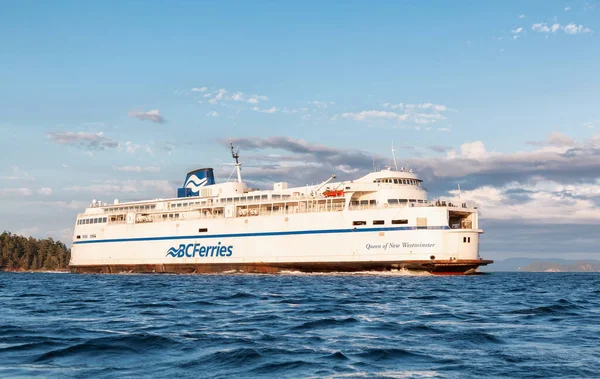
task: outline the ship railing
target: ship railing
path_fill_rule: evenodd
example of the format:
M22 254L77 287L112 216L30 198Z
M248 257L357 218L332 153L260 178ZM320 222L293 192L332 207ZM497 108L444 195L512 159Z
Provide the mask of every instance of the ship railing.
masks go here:
M275 215L314 213L339 212L345 210L345 203L334 198L325 202L321 199L313 199L306 201L291 200L287 201L272 201L268 202L260 201L253 203L236 204L236 217L249 217ZM209 206L178 207L165 210L147 210L137 213L135 223L139 224L144 223L171 222L177 220L190 220L224 218L224 204ZM452 203L442 202L432 202L422 203L408 202L410 203L387 204L387 207L395 208L418 207L458 207ZM369 204L349 205L347 210L352 211L376 209L385 207L384 204ZM126 224L127 220L123 217L112 220L113 216L108 218L110 224ZM460 225L464 229L468 229L468 225ZM119 212L112 212L108 215L111 215Z

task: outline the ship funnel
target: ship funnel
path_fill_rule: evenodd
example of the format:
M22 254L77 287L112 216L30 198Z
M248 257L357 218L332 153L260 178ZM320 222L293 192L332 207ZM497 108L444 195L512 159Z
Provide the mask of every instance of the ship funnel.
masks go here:
M215 184L213 169L211 168L204 168L200 169L194 170L187 174L184 184L182 188L178 188L177 197L179 198L183 197L198 196L200 195L201 188L207 186Z

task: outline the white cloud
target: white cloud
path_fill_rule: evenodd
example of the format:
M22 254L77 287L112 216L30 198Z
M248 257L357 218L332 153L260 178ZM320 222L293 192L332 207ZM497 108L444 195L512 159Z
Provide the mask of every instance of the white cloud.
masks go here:
M266 109L262 109L258 107L254 107L250 109L257 112L267 113L271 114L276 113L279 109L275 107L273 107Z
M557 23L556 23L551 26L551 32L555 33L557 31L561 29L561 25Z
M447 118L440 113L451 111L447 106L439 104L429 103L410 104L400 103L397 104L385 103L381 107L391 109L395 111L387 110L367 110L359 112L348 112L334 115L331 119L336 121L339 117L359 121L367 121L386 120L404 122L413 122L420 125L433 123Z
M145 167L137 166L113 166L113 170L123 172L139 172L137 173L146 172L160 172L160 167L152 166Z
M251 104L257 104L261 101L269 100L267 96L254 94L246 94L240 91L235 91L232 93L225 89L219 89L219 90L206 93L203 97L211 104L216 104L227 101L244 102Z
M519 28L513 29L511 30L513 34L518 34L522 32L523 30L523 28L521 27L517 27Z
M1 176L0 175L0 179L6 180L23 181L35 181L35 178L30 176L27 172L23 171L17 166L11 166L11 175Z
M64 188L64 190L80 193L106 195L133 194L145 194L150 197L158 195L174 197L174 187L166 180L127 180L123 181L113 180L106 180L104 181L92 181L93 184L85 186L78 185L70 187Z
M192 92L206 92L208 88L206 87L196 87L191 89Z
M145 121L151 121L155 123L159 123L161 124L165 122L165 119L161 116L159 110L157 109L153 109L155 110L150 110L146 112L140 111L129 111L128 113L129 117L137 118L137 119Z
M589 129L593 129L600 125L600 121L589 121L591 122L586 122L582 125L585 127Z
M33 191L31 189L27 188L0 188L0 197L15 197L20 196L20 197L33 195Z
M572 7L570 6L568 6L564 8L564 11L571 11L572 9Z
M586 33L590 33L592 29L582 26L584 25L577 25L573 23L570 23L564 27L564 32L567 34L572 35Z
M545 24L547 23L537 23L532 25L532 30L538 32L548 33L550 32L550 28Z
M54 142L59 144L68 145L91 150L102 150L119 147L119 143L109 138L105 137L103 132L91 133L93 132L50 132L46 136Z
M519 17L519 19L524 19L526 16L523 14L522 13Z
M555 23L549 26L545 23L537 23L532 25L532 30L537 32L546 33L555 33L559 31L564 31L565 34L571 35L591 33L592 31L591 29L582 25L576 25L575 23L571 23L566 25L562 25L558 23Z
M461 191L460 201L474 202L480 209L482 218L498 220L519 220L546 224L589 223L597 224L600 220L600 206L593 199L598 197L600 193L600 182L589 184L575 184L565 185L547 180L542 180L533 184L529 183L512 182L499 187L489 186L484 186L471 190ZM442 198L448 201L456 201L458 194L458 190L453 190L450 197Z
M207 113L206 116L212 117L216 117L219 116L219 113L215 111L211 111Z
M334 118L335 120L338 116L340 117L347 118L359 121L376 119L380 118L389 119L398 119L401 115L395 112L384 111L376 110L368 110L355 113L347 112L339 115L335 115Z
M318 108L325 109L327 109L329 105L331 105L335 104L335 102L319 101L315 100L315 101L310 102Z
M44 187L37 190L37 193L41 195L48 196L52 194L52 189L50 188Z

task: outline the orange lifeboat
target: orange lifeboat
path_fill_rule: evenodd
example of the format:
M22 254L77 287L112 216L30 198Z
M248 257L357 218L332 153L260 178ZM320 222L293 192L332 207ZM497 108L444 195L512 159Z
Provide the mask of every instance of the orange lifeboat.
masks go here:
M327 190L323 192L323 196L328 197L340 197L344 195L344 190Z

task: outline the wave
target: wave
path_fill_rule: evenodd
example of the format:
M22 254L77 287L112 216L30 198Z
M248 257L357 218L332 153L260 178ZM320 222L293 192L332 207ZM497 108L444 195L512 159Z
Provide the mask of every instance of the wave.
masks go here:
M437 361L438 359L432 356L425 354L412 352L408 350L400 348L369 348L363 352L353 355L353 356L375 362L386 361L408 360L413 361L418 360Z
M574 310L582 309L577 305L572 303L565 299L560 299L557 303L552 305L527 308L515 310L508 312L510 314L534 315L555 314L575 314Z
M309 321L297 326L293 327L292 330L309 330L325 328L344 326L352 324L359 323L360 321L353 317L348 317L350 318L340 319L328 318L324 319Z
M136 354L143 355L150 350L160 350L170 348L179 343L169 338L157 335L137 334L130 334L107 337L95 338L82 343L44 353L36 357L33 361L35 363L49 362L62 358L85 357L96 358L101 354L114 354L118 355L127 354Z

